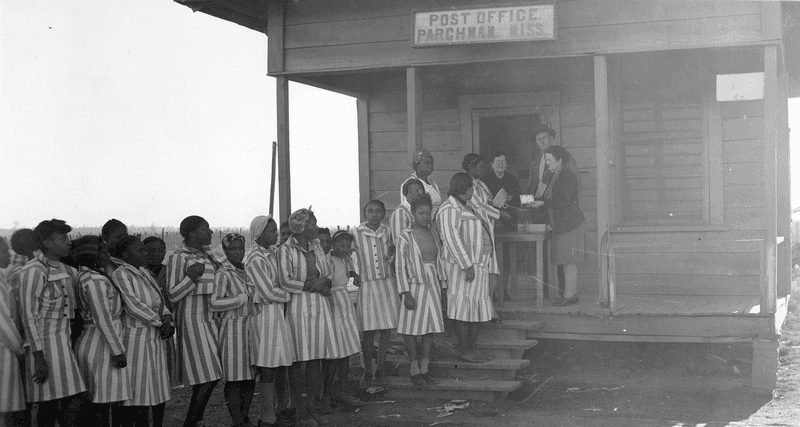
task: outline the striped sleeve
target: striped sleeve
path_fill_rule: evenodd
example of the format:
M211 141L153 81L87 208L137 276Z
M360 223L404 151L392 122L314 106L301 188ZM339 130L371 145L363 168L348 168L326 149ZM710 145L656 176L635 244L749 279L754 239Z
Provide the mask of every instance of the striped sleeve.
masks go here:
M278 287L276 281L278 276L276 263L274 257L271 262L267 258L253 254L246 266L246 272L255 285L256 291L260 298L265 301L271 303L287 303L290 299L290 295L284 290Z
M332 257L327 256L323 255L324 252L319 244L315 244L316 247L315 252L317 264L320 268L320 278L327 278L333 280L334 266Z
M472 260L461 239L459 234L460 224L460 212L449 204L439 211L440 225L440 231L443 242L443 244L453 256L458 265L463 269L466 269L473 265Z
M391 215L389 229L390 227L390 234L395 241L395 245L397 244L396 240L402 231L411 226L412 222L411 216L407 210L399 204L398 206Z
M170 299L174 302L180 301L196 289L197 285L184 273L185 262L185 258L178 253L174 253L169 256L168 261L166 266L167 270L167 284Z
M118 289L124 302L124 310L128 315L154 327L160 327L162 322L159 314L155 312L137 297L134 290L135 285L134 280L130 273L123 268L119 268L112 273L112 278Z
M44 349L42 333L39 329L40 311L42 309L41 298L46 282L42 269L37 266L30 266L22 270L20 281L20 302L24 327L26 336L31 346L31 351L40 351Z
M4 289L4 285L0 282L0 290L3 294L3 298L0 302L0 342L16 354L23 354L24 352L22 339L14 322L12 314L12 308L16 303L8 290Z
M95 326L100 332L107 344L108 344L113 355L119 355L125 352L124 346L120 337L114 329L112 323L113 319L109 302L109 290L112 289L112 284L103 277L92 273L81 276L81 291L84 295L83 301L88 303L92 318Z
M210 305L211 311L218 312L232 310L241 307L243 304L238 295L231 297L226 296L231 281L227 273L224 269L216 270L215 277L215 291L211 296L211 300Z
M408 271L414 267L408 263L413 263L413 257L409 254L410 246L406 236L399 236L396 240L397 247L395 267L396 271L396 283L398 294L411 291L410 283L412 280L413 275Z
M298 294L303 292L304 282L300 279L305 277L305 269L303 264L303 260L298 259L297 254L299 251L289 245L285 244L279 247L277 255L278 257L278 269L280 286L286 291L290 293L294 293Z

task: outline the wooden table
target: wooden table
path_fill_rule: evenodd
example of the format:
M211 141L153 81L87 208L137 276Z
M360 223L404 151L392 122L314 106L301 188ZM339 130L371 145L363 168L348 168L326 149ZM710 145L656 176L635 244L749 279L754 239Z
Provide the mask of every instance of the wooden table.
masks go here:
M544 254L544 244L550 239L550 231L539 231L537 232L503 232L495 234L495 238L497 245L497 252L498 262L501 272L501 277L498 285L500 289L496 296L500 307L505 301L505 296L509 280L514 280L514 285L517 285L516 281L517 277L517 244L523 242L535 242L536 252L536 300L537 308L542 308L544 305L544 269L546 264L548 271L548 281L552 281L556 283L555 271L549 261L550 251L548 251L548 262L545 263ZM505 250L509 250L509 271L504 271ZM558 289L557 285L553 289Z

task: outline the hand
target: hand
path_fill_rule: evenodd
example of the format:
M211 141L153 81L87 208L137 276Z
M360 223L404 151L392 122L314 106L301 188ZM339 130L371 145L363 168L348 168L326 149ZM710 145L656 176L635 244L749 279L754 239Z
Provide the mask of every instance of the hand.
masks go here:
M396 251L396 247L394 245L390 246L387 254L383 260L387 263L391 263L393 260L395 256Z
M348 276L354 278L353 283L356 287L360 287L361 286L361 282L360 275L353 271L350 271Z
M187 268L186 272L186 276L190 278L190 280L196 284L201 276L202 276L205 270L205 265L202 263L196 263Z
M161 324L161 326L159 330L160 339L165 340L173 336L175 331L175 327L170 323L166 322Z
M507 219L505 220L511 219L511 217L509 213L506 211L502 210L501 209L500 214L501 219Z
M127 365L127 361L126 357L124 353L117 355L111 355L111 364L116 368L121 369L126 367Z
M405 292L404 291L403 296L404 305L407 310L412 310L412 311L416 309L416 302L414 298L411 294L410 292Z
M240 293L242 294L238 294L239 301L241 306L245 305L248 301L249 300L249 296L245 293Z
M471 266L464 270L465 271L466 279L467 282L470 283L474 280L475 276L475 273L474 266Z
M544 203L544 201L541 201L537 200L537 201L532 202L530 206L535 209L537 209L543 207Z
M34 382L40 384L45 382L48 378L49 374L49 370L42 350L33 352L34 360L34 372L32 377Z

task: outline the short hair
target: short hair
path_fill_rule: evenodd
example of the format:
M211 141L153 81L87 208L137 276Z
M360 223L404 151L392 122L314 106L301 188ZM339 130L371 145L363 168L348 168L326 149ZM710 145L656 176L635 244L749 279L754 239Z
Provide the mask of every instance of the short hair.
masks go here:
M38 249L40 244L36 233L32 229L24 228L15 231L10 238L11 249L16 253L22 255L28 255Z
M114 246L110 248L110 254L115 257L121 258L128 249L131 246L135 243L140 241L139 237L134 235L127 235L120 239Z
M111 235L112 232L124 226L127 230L127 226L119 220L112 218L106 222L103 226L101 230L101 235L105 238Z
M156 236L147 236L143 241L143 245L147 245L154 242L160 243L166 247L166 244L164 240Z
M86 235L72 241L72 248L70 252L70 257L74 267L77 266L85 266L91 268L97 267L99 256L100 247L105 244L101 236L91 235Z
M492 162L497 158L501 156L503 156L507 157L505 153L504 152L500 150L495 150L497 151L492 152L489 158Z
M372 204L380 206L383 211L384 211L384 216L386 211L385 205L381 200L377 199L373 199L371 200L365 204L362 210L362 214L366 217L366 210L368 206Z
M550 154L557 160L561 160L565 164L571 160L571 156L567 150L561 146L556 145L552 145L544 151Z
M419 184L424 190L424 185L421 180L415 178L411 178L404 182L402 186L402 193L405 197L408 194L409 188L412 184Z
M465 155L462 161L462 169L466 172L468 172L471 165L481 157L481 156L475 153L470 153L466 155Z
M348 243L352 243L354 240L354 236L350 233L345 230L338 230L333 234L332 239L332 243L335 243L340 241L344 241Z
M448 195L453 196L465 194L468 189L473 186L473 181L471 176L465 172L458 172L451 177L449 190L448 191Z
M411 212L415 212L418 207L423 206L427 206L433 210L433 205L431 197L428 193L424 193L415 200L411 202Z
M46 249L43 242L56 234L68 234L72 229L65 221L57 219L41 221L34 229L34 231L38 237L39 249L44 252Z
M179 227L179 231L181 235L184 239L187 239L190 233L196 230L202 224L207 222L203 217L192 215L182 220Z
M330 237L331 237L331 233L329 228L325 227L319 227L318 230L318 235L326 234L327 235Z
M281 223L279 230L281 229L288 228L289 228L289 224L288 221L284 221L286 222Z

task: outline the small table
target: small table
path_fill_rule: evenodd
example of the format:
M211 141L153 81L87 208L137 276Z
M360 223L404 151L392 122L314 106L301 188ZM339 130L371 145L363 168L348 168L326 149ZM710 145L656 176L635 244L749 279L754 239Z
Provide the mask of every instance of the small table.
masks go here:
M544 243L549 240L551 232L547 231L517 232L500 232L495 235L495 239L497 246L498 263L501 270L501 278L499 286L499 291L497 295L498 305L502 306L505 301L505 295L509 280L513 279L516 283L517 244L521 242L535 242L536 252L536 280L537 308L544 308L544 270L545 266L544 253ZM555 277L555 273L549 261L550 254L548 250L548 257L547 264L549 281L553 281ZM505 257L505 250L509 251L510 259L508 272L502 271Z

